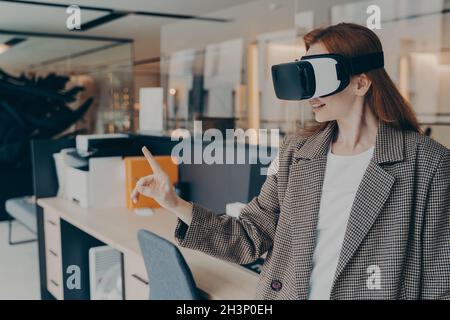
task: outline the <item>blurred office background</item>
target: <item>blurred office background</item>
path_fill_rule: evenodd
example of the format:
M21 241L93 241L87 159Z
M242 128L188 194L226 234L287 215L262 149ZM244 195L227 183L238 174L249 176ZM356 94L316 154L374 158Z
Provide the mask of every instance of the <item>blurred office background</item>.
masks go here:
M344 0L189 0L74 0L0 1L0 176L2 181L22 179L23 183L14 186L0 182L0 203L11 197L32 194L30 161L23 145L33 138L60 138L82 133L155 133L168 136L174 129L184 128L194 132L194 120L203 120L203 128L279 129L282 136L294 132L314 118L307 102L289 102L276 99L273 89L270 69L272 65L297 59L306 52L302 36L314 28L340 22L353 22L365 24L369 15L366 11L369 5L378 5L381 10L381 29L375 31L381 39L385 50L386 68L403 95L411 102L426 133L450 148L450 0L380 0L366 1ZM66 29L67 5L81 6L82 31L70 31ZM258 136L249 138L249 144L258 144ZM64 125L58 125L58 119L64 119ZM16 296L24 294L19 288ZM6 217L0 212L0 221Z
M377 4L381 10L381 29L376 31L384 44L387 69L405 97L412 103L423 124L437 140L449 146L450 109L448 91L450 76L450 27L450 0L398 0L354 1L342 0L324 1L302 0L220 0L108 1L80 0L72 2L81 6L83 23L89 23L87 30L80 32L66 30L65 21L68 17L64 6L57 6L58 2L45 0L31 3L0 1L0 69L12 75L44 76L49 73L69 76L71 85L82 85L85 89L78 99L93 96L95 100L89 111L71 130L82 129L88 132L139 132L140 88L163 87L163 127L165 134L179 127L193 130L193 120L203 120L207 126L250 128L279 128L282 134L292 133L313 118L310 109L306 103L278 101L274 95L270 72L271 65L296 59L306 51L301 37L312 28L345 21L365 24L368 17L366 10L369 5ZM106 14L114 17L103 21L98 19ZM116 14L123 9L129 13Z
M283 134L291 133L312 119L311 111L306 103L279 101L274 95L270 71L271 65L296 59L306 52L302 36L313 28L341 22L352 22L366 24L368 6L375 4L381 8L381 29L376 31L384 46L387 70L403 94L413 105L423 126L433 137L446 145L450 145L450 110L448 92L450 72L449 66L450 24L450 1L439 0L425 1L404 0L356 1L332 1L282 0L278 1L249 1L240 5L210 13L209 16L230 19L225 23L206 24L200 21L187 20L165 25L161 30L161 55L160 59L161 83L167 90L167 128L185 125L189 128L194 118L213 117L234 118L236 126L247 128L279 128Z

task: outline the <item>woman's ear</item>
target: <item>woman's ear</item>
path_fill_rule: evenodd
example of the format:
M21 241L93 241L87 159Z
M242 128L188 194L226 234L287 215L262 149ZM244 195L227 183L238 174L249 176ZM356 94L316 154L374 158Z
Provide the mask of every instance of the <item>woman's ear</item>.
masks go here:
M365 73L358 75L355 80L356 80L355 92L357 96L364 96L370 88L371 84L371 81Z

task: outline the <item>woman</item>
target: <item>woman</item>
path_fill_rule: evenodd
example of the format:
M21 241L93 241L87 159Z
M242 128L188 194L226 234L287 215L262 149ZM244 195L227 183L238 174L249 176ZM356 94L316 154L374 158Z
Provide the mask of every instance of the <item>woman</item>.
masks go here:
M208 210L180 199L173 190L166 175L159 168L146 148L144 153L155 171L153 175L140 179L132 196L136 199L139 194L155 198L161 205L180 218L175 233L181 246L199 250L211 255L240 264L251 263L267 251L267 257L260 277L257 298L270 299L450 299L450 154L448 149L421 134L417 120L410 106L402 97L383 67L360 74L353 75L348 86L341 92L322 98L315 98L310 101L318 124L286 139L280 148L276 174L268 176L259 196L253 199L243 210L239 219L226 216L219 216ZM350 57L382 51L382 46L375 33L359 25L343 23L308 33L304 38L308 55L335 53Z

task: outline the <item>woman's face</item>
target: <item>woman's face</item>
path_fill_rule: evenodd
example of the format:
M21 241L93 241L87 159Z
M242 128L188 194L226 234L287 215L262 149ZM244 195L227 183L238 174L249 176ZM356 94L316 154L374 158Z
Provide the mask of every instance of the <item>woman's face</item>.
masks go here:
M355 112L356 100L360 97L355 90L358 86L358 77L352 77L348 86L344 90L330 96L319 98L314 98L309 100L314 112L316 121L321 122L344 119L348 119L351 114ZM310 47L306 54L307 55L325 54L329 53L328 51L322 43L318 42L310 46Z

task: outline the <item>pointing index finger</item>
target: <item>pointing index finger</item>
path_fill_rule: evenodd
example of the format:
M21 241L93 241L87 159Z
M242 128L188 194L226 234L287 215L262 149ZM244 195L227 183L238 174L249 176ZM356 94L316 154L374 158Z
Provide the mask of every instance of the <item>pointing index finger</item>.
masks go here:
M151 153L148 149L148 148L144 146L142 149L142 151L146 159L150 165L154 173L155 172L161 171L161 169L159 165Z

